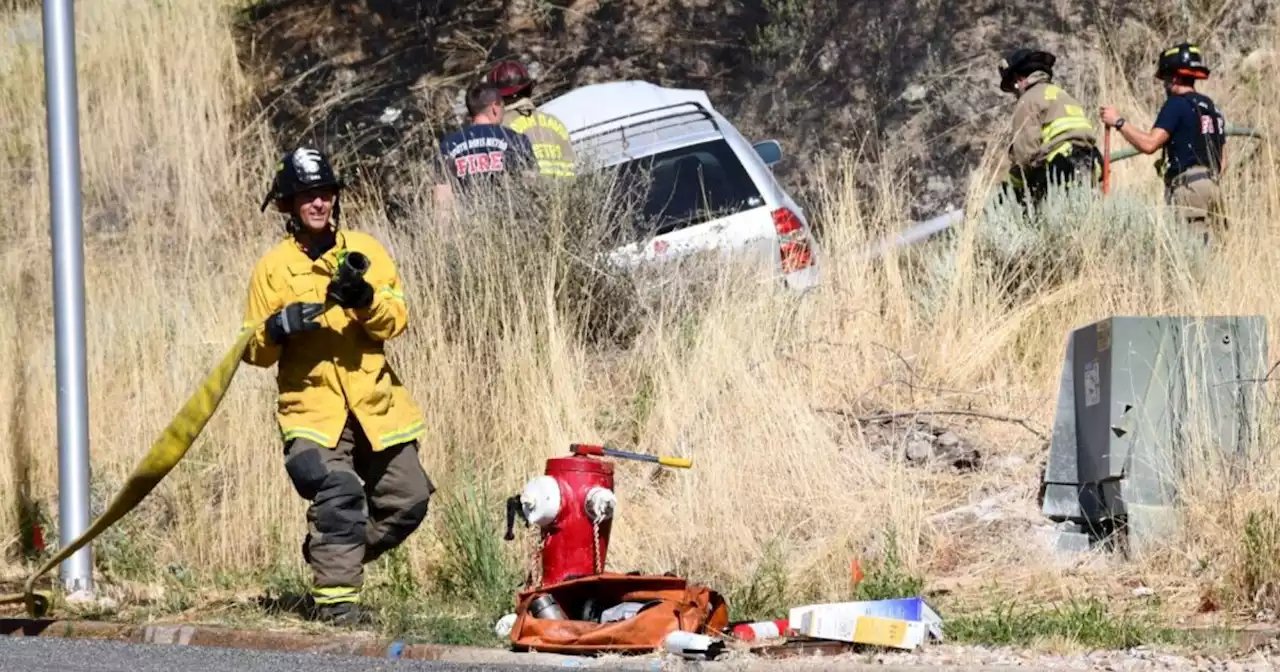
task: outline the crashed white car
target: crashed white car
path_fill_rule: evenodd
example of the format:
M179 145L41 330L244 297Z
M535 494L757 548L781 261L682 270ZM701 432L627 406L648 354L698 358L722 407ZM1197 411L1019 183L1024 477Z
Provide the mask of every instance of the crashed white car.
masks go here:
M559 118L568 129L581 170L614 170L623 183L633 176L645 175L647 187L642 203L645 230L636 231L636 241L611 252L610 261L625 267L677 259L708 252L751 256L769 264L791 289L808 289L819 282L819 248L803 211L776 180L770 167L781 159L781 148L774 139L750 144L731 123L714 109L704 91L666 88L642 81L621 81L584 86L544 103L539 108Z

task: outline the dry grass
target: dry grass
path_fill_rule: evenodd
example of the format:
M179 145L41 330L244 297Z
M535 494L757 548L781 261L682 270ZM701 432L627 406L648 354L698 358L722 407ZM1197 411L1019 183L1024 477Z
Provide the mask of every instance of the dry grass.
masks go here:
M389 224L374 198L352 199L344 223L379 235L400 263L413 313L411 330L391 346L393 364L425 411L431 428L421 453L446 505L466 486L486 496L495 530L504 498L573 441L610 441L648 451L693 456L693 471L663 474L635 464L618 464L621 507L609 559L613 569L680 572L739 597L768 573L773 607L847 594L850 559L882 557L891 544L904 569L967 604L993 595L1126 598L1135 580L1157 589L1173 615L1189 615L1203 584L1250 601L1280 576L1271 518L1280 506L1273 451L1262 450L1246 483L1226 491L1202 480L1189 498L1187 536L1152 561L1118 567L1097 558L1065 566L1030 543L1043 444L1021 427L975 419L954 426L981 447L989 466L971 475L915 468L869 444L857 425L823 410L967 408L1026 418L1041 428L1051 425L1063 341L1069 329L1112 315L1278 313L1280 182L1268 142L1227 181L1233 236L1210 260L1189 254L1163 210L1148 158L1116 166L1114 199L1066 206L1050 218L1064 247L1004 249L1003 214L975 215L953 241L886 264L856 261L867 232L901 227L889 178L879 200L853 193L847 164L834 157L818 213L827 221L825 285L799 298L727 270L697 290L677 282L662 300L628 298L627 286L592 279L582 261L611 206L561 193L527 206L499 200L460 222L436 218L424 204L410 204L411 224ZM250 266L282 231L274 217L255 211L274 157L261 124L240 121L244 92L223 7L187 0L140 4L106 0L79 7L91 436L96 506L101 507L188 394L235 338ZM255 589L274 572L299 570L304 506L286 481L273 419L274 372L245 368L195 450L138 512L95 546L108 581L162 587L174 580L231 593ZM0 43L0 117L5 125L0 167L8 182L0 297L16 318L0 322L0 341L10 354L0 395L0 539L10 551L4 573L19 575L20 492L56 513L55 388L39 43ZM450 565L440 507L407 546L407 571L426 585ZM1266 131L1274 118L1250 86L1231 87L1231 74L1209 85L1236 122ZM1118 74L1100 65L1101 86L1140 124L1149 124L1158 89L1139 78L1132 93ZM1052 261L1012 303L993 264L1011 256ZM997 494L1002 521L938 515ZM618 310L622 320L583 319L581 306ZM612 342L587 336L604 321L623 329ZM29 13L6 14L6 26L39 19Z

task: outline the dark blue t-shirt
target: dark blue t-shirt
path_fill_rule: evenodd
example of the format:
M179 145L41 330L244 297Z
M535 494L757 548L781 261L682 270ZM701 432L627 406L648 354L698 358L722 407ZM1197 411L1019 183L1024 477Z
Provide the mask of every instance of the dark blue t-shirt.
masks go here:
M1166 130L1170 137L1164 148L1167 163L1164 174L1166 180L1171 179L1189 168L1199 165L1208 167L1215 175L1221 167L1221 151L1225 141L1225 119L1210 99L1197 93L1170 96L1161 109L1153 127Z
M507 173L518 172L536 164L531 143L527 137L497 124L477 124L449 134L441 140L441 152L451 174L461 182L466 183L476 176L495 177Z

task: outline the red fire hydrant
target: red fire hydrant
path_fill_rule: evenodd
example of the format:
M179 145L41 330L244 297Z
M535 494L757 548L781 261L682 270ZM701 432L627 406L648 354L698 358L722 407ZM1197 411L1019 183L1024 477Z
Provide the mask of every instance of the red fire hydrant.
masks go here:
M613 464L590 456L615 457L656 463L666 467L691 468L690 459L646 455L586 444L571 444L571 457L547 459L545 474L529 481L521 493L508 499L506 540L514 539L514 519L518 514L527 524L541 528L541 585L555 584L568 579L599 574L604 571L612 522L617 505L613 489Z
M602 573L604 569L616 499L613 492L613 464L590 457L575 456L547 459L545 474L529 481L521 493L508 501L508 527L506 539L513 539L514 515L520 515L526 523L539 527L541 534L541 584L553 584L569 579Z

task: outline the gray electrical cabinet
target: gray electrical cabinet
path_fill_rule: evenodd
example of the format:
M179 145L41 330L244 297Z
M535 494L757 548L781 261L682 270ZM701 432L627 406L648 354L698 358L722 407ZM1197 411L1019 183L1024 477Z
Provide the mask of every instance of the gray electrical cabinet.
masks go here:
M1062 370L1050 453L1042 483L1042 514L1067 528L1059 546L1086 547L1101 540L1123 539L1128 552L1141 555L1144 545L1165 536L1176 523L1174 514L1179 476L1192 463L1193 451L1219 451L1214 457L1229 465L1242 461L1254 443L1267 366L1266 320L1259 316L1224 316L1216 317L1114 317L1074 330L1069 336Z

